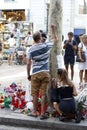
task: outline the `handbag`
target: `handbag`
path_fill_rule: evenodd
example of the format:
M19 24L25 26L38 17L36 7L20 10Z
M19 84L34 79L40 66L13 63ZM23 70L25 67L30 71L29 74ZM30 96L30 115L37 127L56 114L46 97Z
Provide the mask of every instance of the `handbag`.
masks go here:
M85 62L86 60L85 52L82 50L81 54L81 58L80 60L79 54L77 52L76 61L77 62ZM83 49L83 45L82 43L82 48ZM81 59L83 59L83 61L81 60Z
M77 54L76 58L76 62L81 62L85 62L86 61L85 52L83 50L81 53L81 58L84 60L82 61L81 60L79 56L79 54Z

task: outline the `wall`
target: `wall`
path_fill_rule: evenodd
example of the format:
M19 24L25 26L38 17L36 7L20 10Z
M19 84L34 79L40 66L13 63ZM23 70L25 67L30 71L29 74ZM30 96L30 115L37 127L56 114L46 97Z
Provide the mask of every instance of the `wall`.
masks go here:
M31 0L30 3L30 22L34 22L34 30L41 30L39 29L45 30L46 28L46 0Z
M87 14L79 14L78 9L78 4L79 0L74 0L76 1L75 4L75 17L74 28L85 29L86 29L86 34L87 32Z
M34 30L40 30L38 29L46 30L46 19L47 15L46 13L47 9L46 4L46 0L16 0L16 2L12 2L8 3L9 2L4 3L4 0L0 0L0 9L25 9L26 20L27 20L31 20L29 21L34 23ZM78 4L79 0L62 0L63 14L63 24L62 22L63 27L62 31L64 36L65 36L66 39L67 35L67 32L75 30L73 29L76 28L85 28L87 31L87 15L79 15L78 12ZM30 13L30 19L28 17ZM30 8L30 12L29 10Z
M67 36L67 32L72 31L73 33L75 28L80 29L85 29L87 34L87 14L79 14L79 10L78 12L79 7L78 6L80 1L78 0L62 0L63 2L63 7L62 5L63 9L63 25L62 23L63 27L63 34L66 40Z
M25 4L25 0L17 0L14 2L5 2L4 0L0 0L0 9L28 9L30 5L29 4L29 0L26 0L26 2Z
M75 1L76 0L64 0L62 1L63 5L62 7L63 9L63 21L62 25L63 27L62 32L64 36L64 40L65 39L67 38L67 34L69 31L73 31L74 21L74 17L75 13L74 9L75 5L74 7Z

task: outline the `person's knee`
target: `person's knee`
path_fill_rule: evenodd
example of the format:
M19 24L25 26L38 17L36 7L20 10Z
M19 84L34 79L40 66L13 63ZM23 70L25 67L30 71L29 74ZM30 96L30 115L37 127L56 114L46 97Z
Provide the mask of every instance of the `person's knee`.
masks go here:
M65 64L65 68L68 74L68 71L69 65L67 64Z
M87 70L85 70L85 74L87 74Z
M83 70L80 70L80 73L83 73Z
M71 65L70 67L73 72L74 70L74 65Z
M47 94L48 82L47 83L43 83L40 88L41 90L41 92L43 96Z
M58 103L56 102L55 103L54 101L53 106L55 109L58 107Z
M39 91L39 89L35 89L33 86L31 89L31 95L34 97L38 97Z

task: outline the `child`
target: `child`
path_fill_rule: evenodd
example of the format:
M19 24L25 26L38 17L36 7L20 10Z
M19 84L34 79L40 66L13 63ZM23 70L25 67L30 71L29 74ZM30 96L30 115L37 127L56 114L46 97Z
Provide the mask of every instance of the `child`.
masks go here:
M77 96L77 93L74 85L70 80L68 77L67 71L64 69L58 69L57 74L57 83L53 83L56 84L56 88L52 88L52 98L53 106L59 114L59 119L60 121L64 121L65 117L69 116L74 115L76 123L79 123L81 121L79 115L78 117L75 101L74 96ZM55 85L52 86L55 87Z

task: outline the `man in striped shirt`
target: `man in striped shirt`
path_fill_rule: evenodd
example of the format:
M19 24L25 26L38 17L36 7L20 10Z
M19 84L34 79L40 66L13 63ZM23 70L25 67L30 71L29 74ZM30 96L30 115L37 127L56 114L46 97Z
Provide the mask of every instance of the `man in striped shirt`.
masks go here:
M27 69L28 79L31 80L31 93L33 97L33 100L34 110L30 115L35 117L38 116L38 104L37 102L39 90L40 90L42 95L41 100L41 115L40 119L46 119L45 113L45 109L46 95L47 87L49 83L50 76L49 75L49 63L48 65L49 59L49 48L46 43L42 43L41 40L41 36L40 32L35 32L37 33L34 33L33 37L34 43L29 49L27 55ZM32 73L30 77L31 62L32 64Z

